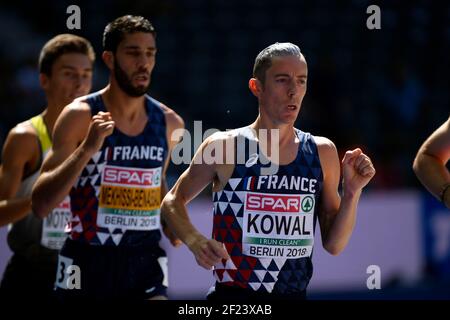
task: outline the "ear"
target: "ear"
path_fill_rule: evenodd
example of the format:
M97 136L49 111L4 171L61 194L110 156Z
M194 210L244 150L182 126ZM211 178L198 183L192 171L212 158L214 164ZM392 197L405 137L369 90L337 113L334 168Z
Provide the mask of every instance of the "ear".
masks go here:
M44 91L48 89L50 80L48 75L44 74L45 73L40 73L39 75L39 79L40 85L41 87Z
M108 68L108 69L113 70L114 68L114 56L112 51L103 51L102 56L102 58L104 62Z
M250 91L258 98L262 91L262 86L261 82L257 79L255 78L251 78L248 83Z

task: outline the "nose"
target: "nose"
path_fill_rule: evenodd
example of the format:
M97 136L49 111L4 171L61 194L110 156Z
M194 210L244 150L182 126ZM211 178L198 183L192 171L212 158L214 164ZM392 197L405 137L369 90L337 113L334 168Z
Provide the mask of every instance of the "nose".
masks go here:
M82 75L78 74L74 75L74 83L76 88L79 88L82 84L83 80L82 82L83 78L82 80Z
M147 72L150 69L152 61L152 58L148 57L146 54L142 54L138 60L138 64L137 66L139 70L142 70Z
M74 88L77 90L83 89L83 91L87 89L89 91L92 84L92 78L88 76L86 76L82 74L78 74L74 76Z
M299 91L299 89L295 81L290 81L290 84L288 90L288 96L291 98L297 95Z

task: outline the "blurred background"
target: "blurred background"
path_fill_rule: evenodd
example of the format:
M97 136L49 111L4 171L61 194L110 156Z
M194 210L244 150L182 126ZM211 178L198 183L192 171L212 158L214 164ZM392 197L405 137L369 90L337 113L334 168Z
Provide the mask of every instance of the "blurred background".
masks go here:
M202 121L203 131L212 128L223 130L247 125L257 117L257 102L247 87L256 55L265 47L275 42L292 42L299 45L307 60L309 72L308 89L297 123L299 129L330 138L337 146L341 155L348 149L358 146L371 156L378 173L364 193L360 204L357 224L348 248L338 257L329 256L322 248L318 231L314 256L315 270L309 293L311 299L450 299L450 212L425 192L415 177L411 167L415 154L423 141L450 115L449 75L450 71L450 5L442 1L366 1L230 0L190 1L186 0L132 1L15 1L0 4L0 147L11 127L44 110L45 100L39 85L37 63L40 50L47 40L59 33L71 32L89 38L97 53L93 91L103 88L108 81L108 72L101 59L103 30L107 23L124 14L143 15L151 20L157 31L157 61L149 94L172 108L184 118L187 129L192 130L195 121ZM192 256L185 247L175 250L168 247L172 296L177 299L202 299L213 281L212 274L197 267ZM212 208L209 189L190 205L193 222L206 234L211 234ZM381 10L381 30L369 30L366 26L367 6L377 4ZM67 6L77 4L81 10L81 30L66 29ZM366 283L369 265L378 265L381 271L381 290L368 290ZM10 254L5 239L7 228L0 228L0 274ZM172 184L186 166L180 165L170 167L169 180Z

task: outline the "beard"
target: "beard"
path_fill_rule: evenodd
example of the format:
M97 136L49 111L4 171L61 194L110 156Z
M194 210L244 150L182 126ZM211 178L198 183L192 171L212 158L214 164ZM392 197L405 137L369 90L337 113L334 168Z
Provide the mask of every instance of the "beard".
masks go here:
M128 95L132 97L139 97L145 95L150 85L150 80L148 85L146 86L141 85L136 87L132 85L132 81L128 76L124 70L120 67L117 61L117 59L114 59L114 74L117 82L120 88Z

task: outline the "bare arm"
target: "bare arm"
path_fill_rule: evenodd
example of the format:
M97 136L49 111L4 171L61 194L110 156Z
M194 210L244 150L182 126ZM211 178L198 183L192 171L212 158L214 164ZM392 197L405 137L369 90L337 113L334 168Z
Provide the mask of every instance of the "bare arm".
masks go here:
M184 123L183 119L179 116L172 110L165 106L162 107L165 112L165 116L167 127L168 154L164 166L162 174L161 185L161 199L164 198L168 191L168 187L166 177L166 173L171 157L172 151L175 146L181 139L182 135L177 133L181 132L184 128ZM161 223L163 231L166 236L170 241L173 246L177 247L182 244L181 240L177 238L170 228L167 225L162 215Z
M65 108L56 122L53 137L53 145L52 150L43 165L40 176L34 186L32 194L32 204L33 212L40 217L45 217L56 206L61 202L68 193L83 169L90 159L100 148L105 137L112 133L114 125L109 113L100 112L91 119L89 107L86 104L74 102L74 105Z
M172 110L166 106L162 104L162 108L165 114L166 126L166 137L168 144L168 153L167 158L165 162L162 174L162 178L161 193L162 198L167 194L168 188L166 178L166 172L171 159L171 153L174 148L180 141L182 137L181 132L184 128L184 122L182 118Z
M317 137L320 159L322 166L324 177L322 196L321 210L319 213L319 219L322 237L323 246L331 255L336 255L342 252L347 245L353 231L356 219L356 211L358 202L363 188L372 178L375 174L375 170L370 160L359 148L352 151L347 151L342 161L343 171L343 196L341 198L338 192L338 188L340 177L340 164L336 148L330 140L321 137Z
M446 166L446 164L450 158L450 117L446 122L439 127L424 143L419 150L414 161L413 168L417 176L423 185L437 198L441 201L442 192L446 185L450 183L450 174ZM450 207L450 188L448 188L444 195L444 202L448 209Z
M206 139L199 148L190 166L180 177L174 186L165 197L162 204L162 213L166 221L176 234L189 248L193 253L199 265L207 269L211 269L213 265L217 263L222 259L228 259L229 257L222 244L213 239L208 239L204 236L194 227L189 218L186 205L216 178L216 165L207 165L198 158L202 156L204 148L211 142L211 139Z
M0 227L9 223L13 223L21 219L31 212L31 196L16 198L15 196L19 188L27 167L32 166L33 158L37 159L35 160L36 165L39 157L39 148L37 142L37 138L34 132L30 131L31 127L24 125L19 125L11 130L5 142L2 155L2 164L0 167ZM28 168L31 171L36 168Z

